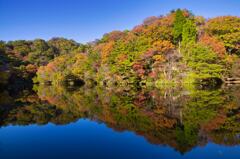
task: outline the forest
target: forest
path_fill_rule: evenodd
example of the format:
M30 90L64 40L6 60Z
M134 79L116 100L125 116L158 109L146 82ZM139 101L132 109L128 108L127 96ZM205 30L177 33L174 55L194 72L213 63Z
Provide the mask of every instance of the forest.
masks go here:
M28 87L34 83L39 84L45 84L58 85L73 83L84 83L91 86L98 85L105 87L122 87L129 90L134 89L150 87L161 88L171 86L176 86L190 87L195 86L204 87L215 86L224 83L226 78L240 78L240 17L234 16L224 16L207 19L201 16L197 16L187 10L177 9L164 16L154 16L146 18L142 24L135 26L132 30L114 31L107 33L100 39L95 40L86 44L81 44L73 40L56 37L49 40L38 39L32 40L0 41L0 87L9 90L16 90Z

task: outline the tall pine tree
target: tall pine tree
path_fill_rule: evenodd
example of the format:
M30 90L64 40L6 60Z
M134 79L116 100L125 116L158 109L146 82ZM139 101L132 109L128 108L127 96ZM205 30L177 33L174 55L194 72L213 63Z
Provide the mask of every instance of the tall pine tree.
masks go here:
M197 31L195 22L193 20L189 19L187 19L185 24L183 25L182 36L182 43L185 44L192 43L196 42L197 35Z
M176 44L177 43L181 41L182 39L182 35L184 24L186 23L186 19L184 15L182 10L178 9L176 12L175 18L173 32L174 36L174 40Z

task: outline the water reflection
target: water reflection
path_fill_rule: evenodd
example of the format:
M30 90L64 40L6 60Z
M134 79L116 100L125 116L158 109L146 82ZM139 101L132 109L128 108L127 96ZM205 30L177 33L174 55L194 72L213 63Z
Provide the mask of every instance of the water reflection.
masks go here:
M0 110L1 114L0 121L0 126L17 125L23 125L36 124L41 125L49 123L53 123L59 125L68 124L76 121L81 118L86 118L91 120L105 123L107 126L117 131L122 131L127 130L144 137L149 142L153 144L170 146L183 154L198 146L203 146L210 142L217 144L230 146L240 144L240 101L239 86L225 87L220 89L204 90L176 88L167 88L159 90L157 89L134 91L124 91L119 88L109 89L105 89L96 87L91 89L84 87L77 89L71 89L62 87L44 86L37 86L36 92L30 91L24 91L13 95L3 90L0 96Z

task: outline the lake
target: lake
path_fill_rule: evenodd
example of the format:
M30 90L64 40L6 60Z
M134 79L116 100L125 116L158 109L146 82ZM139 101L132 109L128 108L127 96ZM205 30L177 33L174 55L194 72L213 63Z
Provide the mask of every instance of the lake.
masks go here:
M91 159L95 158L112 159L134 158L139 159L154 159L158 158L165 159L203 159L217 158L220 159L239 159L240 153L240 87L236 85L231 86L224 86L212 89L174 88L129 90L123 90L119 88L105 89L96 87L92 88L80 87L82 88L70 88L47 86L40 86L34 87L34 91L30 90L26 90L19 92L1 91L0 95L0 158L6 159L17 158L22 158L26 159L35 158L82 158Z

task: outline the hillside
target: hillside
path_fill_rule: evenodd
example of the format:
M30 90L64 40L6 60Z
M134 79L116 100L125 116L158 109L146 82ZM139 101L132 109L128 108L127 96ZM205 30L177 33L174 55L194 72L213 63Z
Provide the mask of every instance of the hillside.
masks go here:
M131 30L119 31L113 31L106 34L100 39L85 45L76 43L75 41L61 38L57 38L47 41L39 39L32 41L16 41L6 43L2 42L2 54L13 57L22 63L20 64L14 64L13 67L21 70L22 72L33 73L37 72L37 77L33 81L41 83L51 83L54 85L64 83L68 77L85 81L88 84L97 84L109 87L115 86L129 88L129 89L150 86L161 87L171 85L190 85L195 84L203 86L216 85L222 83L226 77L239 77L240 65L239 59L240 51L240 17L230 16L225 16L208 19L200 16L196 16L187 10L176 10L164 16L155 17L155 16L145 19L143 23L135 27Z
M70 74L86 81L93 81L108 86L133 86L154 85L160 87L164 85L189 84L195 83L207 85L220 83L226 77L233 77L238 76L237 69L240 62L236 62L240 53L239 43L240 39L240 18L231 16L219 17L207 20L202 17L196 16L186 10L178 10L172 12L165 16L155 17L150 17L144 20L143 24L137 26L130 31L114 31L104 35L103 38L89 45L89 49L85 53L67 54L57 58L46 66L40 68L37 74L39 81L51 81L54 83L61 83L65 79L64 77ZM235 67L235 71L231 70Z

